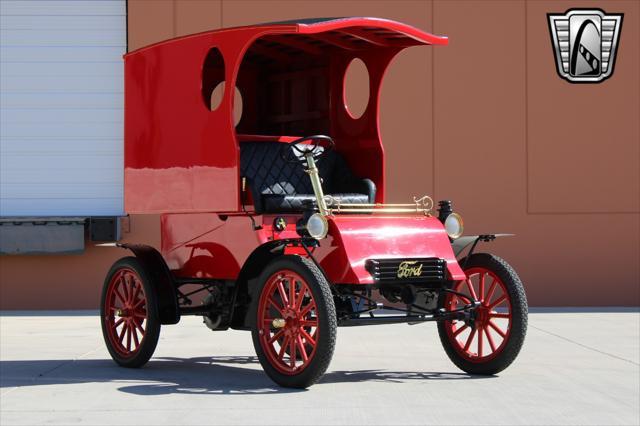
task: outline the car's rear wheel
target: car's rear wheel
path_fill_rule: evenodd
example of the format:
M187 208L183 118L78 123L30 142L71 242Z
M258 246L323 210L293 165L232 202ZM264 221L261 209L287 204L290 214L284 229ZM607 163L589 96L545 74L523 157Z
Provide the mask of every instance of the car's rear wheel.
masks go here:
M155 294L152 286L143 267L135 257L126 257L116 262L108 273L104 283L101 301L101 324L104 338L108 351L116 363L122 366L134 368L144 365L152 356L157 344L161 327L157 307Z
M328 282L318 267L308 259L297 256L283 256L270 263L260 276L258 289L253 304L255 323L252 334L255 349L258 357L267 375L278 384L285 387L305 388L316 382L327 369L332 357L336 340L336 316L334 303Z
M502 371L514 361L523 344L527 327L528 308L523 285L515 271L502 259L493 255L481 253L472 255L466 263L465 270L467 279L454 284L451 289L463 295L448 294L441 301L441 307L448 311L459 309L472 301L481 301L480 307L476 308L474 318L468 322L457 320L443 321L438 324L440 339L447 354L456 366L471 374L491 375ZM459 263L465 266L465 259Z

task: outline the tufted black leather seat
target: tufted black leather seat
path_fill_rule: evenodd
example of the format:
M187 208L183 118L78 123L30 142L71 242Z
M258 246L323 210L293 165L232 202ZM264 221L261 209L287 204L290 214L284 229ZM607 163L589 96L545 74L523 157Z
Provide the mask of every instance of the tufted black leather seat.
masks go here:
M300 212L309 203L315 204L315 198L309 176L305 173L303 163L287 162L282 158L281 151L284 145L278 142L241 142L241 175L247 179L247 183L252 193L255 208L258 213L267 212ZM333 150L317 160L317 164L325 193L339 199L344 203L374 203L376 189L375 184L369 179L361 179L354 176L343 157Z

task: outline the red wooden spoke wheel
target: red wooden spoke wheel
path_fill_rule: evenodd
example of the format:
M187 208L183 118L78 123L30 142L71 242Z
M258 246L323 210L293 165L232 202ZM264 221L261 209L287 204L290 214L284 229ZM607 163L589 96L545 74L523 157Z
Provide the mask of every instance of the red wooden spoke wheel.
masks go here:
M256 323L252 333L256 352L265 371L277 384L289 387L307 387L312 384L326 371L334 350L337 328L335 309L328 282L316 265L308 259L297 256L283 256L271 262L264 271L260 278L259 296L254 299L254 304Z
M282 270L270 276L260 297L258 316L261 320L259 326L260 342L270 363L279 371L284 374L296 374L308 366L315 355L316 349L316 341L314 337L318 334L318 319L316 315L317 308L313 295L310 291L307 283L299 274L289 270Z
M511 308L510 299L505 285L499 277L483 266L466 269L467 279L455 284L452 290L468 295L468 299L455 295L450 295L448 304L451 310L458 309L469 303L469 299L481 302L475 313L476 317L472 326L465 325L463 321L447 321L447 332L456 349L461 356L472 362L484 362L498 355L505 345L511 330Z
M153 353L157 342L160 328L153 290L149 284L143 269L136 258L124 258L117 262L112 268L105 281L101 306L102 329L107 347L112 357L118 364L129 367L137 367L146 363Z
M110 280L105 303L106 317L109 338L115 350L123 356L129 356L138 351L145 336L145 328L147 320L146 303L146 298L140 278L135 271L129 268L121 268Z
M447 293L443 304L445 309L449 311L458 310L473 301L479 301L480 305L474 311L470 321L452 320L439 323L440 337L446 352L455 364L462 369L473 374L494 374L506 368L516 357L523 343L527 324L527 304L522 284L516 273L503 259L487 254L475 254L468 260L465 271L467 279L454 284L452 289L461 295Z

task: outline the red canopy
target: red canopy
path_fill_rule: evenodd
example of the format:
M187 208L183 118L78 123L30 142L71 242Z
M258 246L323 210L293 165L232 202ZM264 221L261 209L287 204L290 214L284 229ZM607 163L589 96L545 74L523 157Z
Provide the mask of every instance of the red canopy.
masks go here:
M234 212L240 210L240 187L238 133L271 136L305 136L318 133L331 135L356 174L371 178L378 187L378 202L384 201L384 154L378 128L379 95L384 72L396 54L405 48L418 45L446 45L449 39L430 34L405 24L385 19L353 17L349 18L326 18L279 22L210 31L169 40L136 50L125 55L125 210L130 213L187 212ZM365 62L369 74L370 98L365 113L357 118L351 116L344 104L343 86L346 69L355 57ZM241 122L235 127L233 113L235 86L242 95L244 110ZM223 80L226 84L219 108L210 109L210 101L213 88ZM279 90L284 80L290 89Z

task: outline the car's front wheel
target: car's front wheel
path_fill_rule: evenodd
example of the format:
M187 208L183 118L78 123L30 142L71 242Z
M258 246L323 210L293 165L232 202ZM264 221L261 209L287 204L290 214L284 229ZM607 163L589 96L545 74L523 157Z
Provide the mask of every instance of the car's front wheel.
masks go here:
M459 263L465 266L466 280L455 283L452 289L459 294L448 293L440 302L442 307L447 311L459 309L472 301L480 301L471 320L466 322L458 320L443 321L438 324L439 335L445 351L454 364L464 371L473 374L488 375L495 374L505 369L515 360L524 342L527 326L528 306L522 282L512 267L499 257L484 253L471 255L466 264L464 259Z
M335 306L328 282L318 267L308 259L297 256L283 256L271 262L260 276L258 287L253 303L255 323L252 334L255 349L258 357L267 375L278 384L285 387L305 388L316 382L327 369L332 357L335 345L337 328Z

